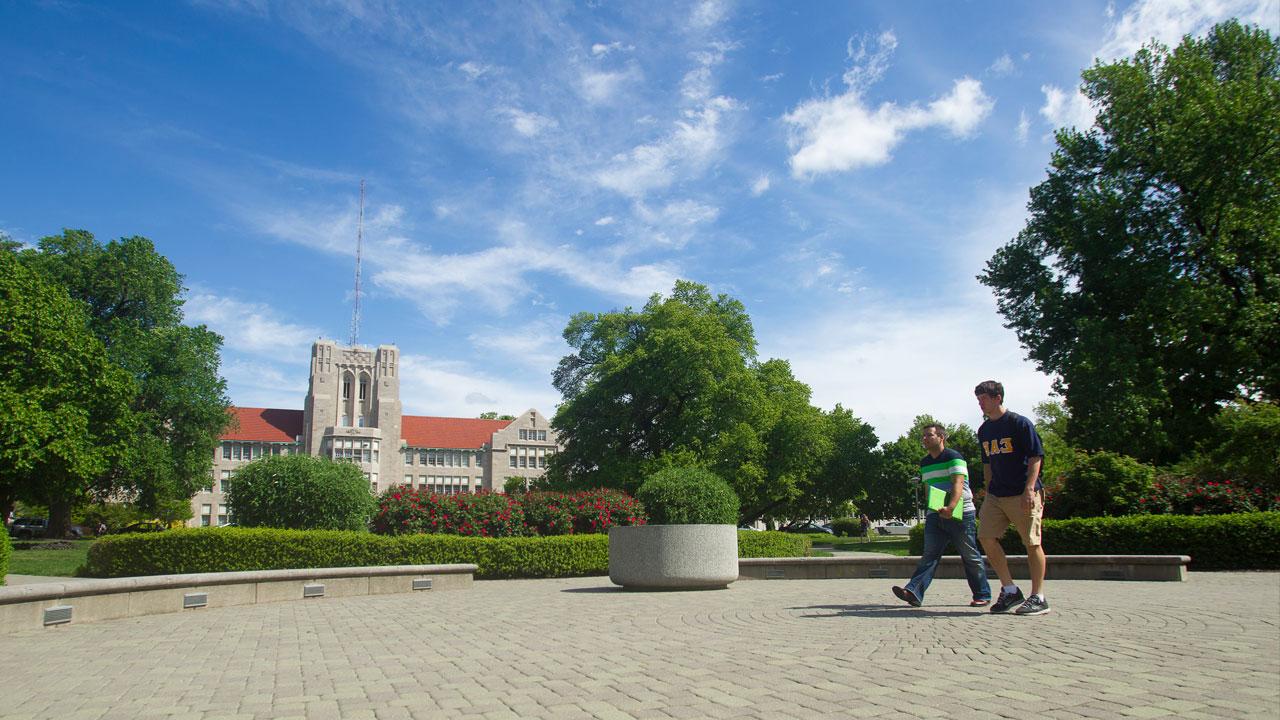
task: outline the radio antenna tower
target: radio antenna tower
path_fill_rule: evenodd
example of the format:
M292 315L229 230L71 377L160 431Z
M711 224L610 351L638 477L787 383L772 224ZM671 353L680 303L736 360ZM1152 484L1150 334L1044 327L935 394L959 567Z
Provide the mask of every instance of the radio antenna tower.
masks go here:
M358 345L361 316L361 287L362 237L364 208L365 186L363 177L360 182L360 191L359 210L357 230L357 242L354 287L354 299L350 330L350 340L349 345L353 347Z

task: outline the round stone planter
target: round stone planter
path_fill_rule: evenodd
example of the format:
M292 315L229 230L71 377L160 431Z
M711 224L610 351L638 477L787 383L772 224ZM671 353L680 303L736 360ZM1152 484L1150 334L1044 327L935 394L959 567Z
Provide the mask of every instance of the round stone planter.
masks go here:
M737 529L732 525L670 525L614 526L609 530L609 573L611 581L628 589L641 590L677 590L722 589L738 578Z

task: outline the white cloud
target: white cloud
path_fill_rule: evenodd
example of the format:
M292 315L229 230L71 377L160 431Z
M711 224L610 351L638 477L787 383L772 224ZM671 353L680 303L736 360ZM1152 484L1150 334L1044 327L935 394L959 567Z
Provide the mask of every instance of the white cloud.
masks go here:
M1132 55L1144 44L1153 39L1170 47L1176 46L1185 34L1197 35L1202 34L1215 24L1230 18L1239 18L1241 22L1256 24L1274 30L1280 17L1280 5L1274 0L1139 0L1127 9L1111 29L1102 47L1095 53L1095 57L1105 62Z
M470 80L475 80L488 73L493 69L489 66L471 61L467 61L457 66L460 71L467 75Z
M866 105L859 91L852 88L842 95L806 101L784 116L783 120L793 127L789 143L794 152L789 161L795 177L805 177L830 172L838 172L886 163L906 132L933 126L943 127L956 137L970 136L990 112L995 103L983 92L980 81L965 77L956 80L947 94L923 107L913 104L904 108L888 101L873 110Z
M612 158L610 167L597 173L596 180L601 186L631 197L639 197L650 191L671 185L680 171L698 171L724 145L719 126L724 115L739 106L731 98L717 97L711 99L698 110L686 110L669 135L654 143L637 146L627 153L618 154Z
M898 44L896 36L891 30L883 32L875 38L875 48L870 50L867 48L869 37L865 35L859 38L856 49L852 37L847 41L846 52L850 67L843 75L843 82L852 90L860 93L880 80L889 67L889 61Z
M552 413L559 398L549 384L519 383L493 377L464 363L420 354L404 352L401 356L400 374L402 407L405 414L456 417L476 417L482 412L495 410L501 413L518 414L530 408L536 408L547 414ZM543 377L549 378L550 370Z
M829 408L839 402L874 427L881 441L890 441L907 431L915 414L929 413L945 422L964 422L975 428L982 421L971 389L981 380L996 379L1004 383L1010 408L1029 415L1034 405L1048 398L1052 382L1023 359L1015 335L1003 327L990 302L959 305L919 304L842 305L824 314L807 315L777 330L761 329L761 356L788 357L796 378L810 385L816 405ZM981 352L954 352L941 356L921 349L939 347L968 348Z
M567 322L567 318L547 316L510 326L483 325L476 328L467 338L475 349L489 356L504 358L508 361L539 372L540 377L549 377L561 357L570 352L570 348L563 340L561 334Z
M192 324L201 323L223 336L225 347L239 351L275 357L296 353L309 347L310 343L321 334L318 329L292 323L279 319L276 311L265 305L246 302L198 290L188 297L184 306L185 321Z
M997 77L1004 77L1012 74L1016 71L1016 66L1010 54L1006 52L994 61L988 70L991 74Z
M625 72L606 72L588 71L581 74L579 81L580 92L585 99L594 104L601 104L609 102L619 90L622 85L632 74Z
M773 73L775 74L770 74L759 77L758 80L763 83L772 83L777 81L785 77L785 73Z
M233 352L224 362L220 370L227 383L229 396L234 404L244 407L258 407L295 409L299 407L307 391L308 354L304 351L301 355L283 358L281 366L258 359L248 359L235 356Z
M605 216L596 220L594 224L598 226L606 226L614 224L617 220L611 216Z
M629 51L634 50L634 45L629 45L625 46L618 40L608 44L596 43L592 45L591 50L592 54L598 57L605 56L613 52L622 51Z
M770 176L766 173L759 176L756 179L752 184L751 191L752 196L758 197L764 193L770 188L771 182Z
M635 205L636 215L645 222L652 224L670 226L690 226L712 222L717 218L720 212L718 208L691 200L680 200L667 203L657 210L652 209L641 203Z
M1019 121L1016 130L1016 138L1019 144L1025 144L1028 137L1030 126L1030 120L1024 108L1019 114Z
M1040 109L1040 113L1053 128L1073 127L1083 132L1089 129L1094 123L1096 114L1087 97L1077 90L1069 93L1054 85L1044 85L1041 89L1045 96L1045 105Z
M722 0L703 0L693 8L690 19L690 26L696 29L706 29L717 25L727 13L727 3Z
M527 112L514 108L507 108L506 113L511 119L513 128L521 135L525 137L532 137L546 130L557 126L556 121L536 113Z

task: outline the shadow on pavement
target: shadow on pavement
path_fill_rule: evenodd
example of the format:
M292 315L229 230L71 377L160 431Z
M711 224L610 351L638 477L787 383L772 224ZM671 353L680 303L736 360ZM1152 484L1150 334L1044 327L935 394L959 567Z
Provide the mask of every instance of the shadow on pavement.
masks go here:
M838 616L879 617L893 618L906 617L924 618L973 617L988 614L983 607L983 613L976 610L949 609L924 607L916 608L894 605L832 605L802 606L787 608L791 610L827 610L835 612L823 614L807 614L800 617L820 618Z

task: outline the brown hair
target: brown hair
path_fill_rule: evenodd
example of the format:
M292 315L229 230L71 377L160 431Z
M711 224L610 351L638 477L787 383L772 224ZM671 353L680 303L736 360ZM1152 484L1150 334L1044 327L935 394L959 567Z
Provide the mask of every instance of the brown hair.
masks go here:
M982 382L977 385L974 392L975 396L984 394L993 397L997 397L1003 401L1004 397L1004 390L1003 386L1000 382L992 380L988 380Z
M935 429L936 434L944 441L947 439L947 432L944 426L938 423L930 423L923 426L922 431L932 428Z

